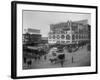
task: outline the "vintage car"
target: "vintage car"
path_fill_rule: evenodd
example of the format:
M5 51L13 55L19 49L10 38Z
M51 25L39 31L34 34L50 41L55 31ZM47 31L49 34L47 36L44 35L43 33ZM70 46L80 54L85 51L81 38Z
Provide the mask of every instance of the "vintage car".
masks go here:
M62 55L64 55L65 58L65 55L63 51L64 50L53 49L55 50L51 50L49 54L49 61L52 63L56 63L60 61Z

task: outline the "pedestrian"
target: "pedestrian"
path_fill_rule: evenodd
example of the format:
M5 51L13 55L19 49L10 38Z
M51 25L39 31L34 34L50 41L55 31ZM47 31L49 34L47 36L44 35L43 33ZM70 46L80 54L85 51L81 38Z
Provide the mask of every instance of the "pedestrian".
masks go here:
M33 57L35 58L35 61L37 61L37 56Z
M64 61L62 58L61 63L61 67L63 67Z
M44 60L46 60L46 54L44 57Z
M72 55L72 64L74 62L73 57Z
M32 62L31 59L27 62L29 68L30 67L31 67Z
M58 58L60 61L61 67L63 67L64 62L65 58L65 54L62 54L58 56Z
M40 60L40 56L38 56L38 60Z
M24 57L24 63L26 63L26 57Z

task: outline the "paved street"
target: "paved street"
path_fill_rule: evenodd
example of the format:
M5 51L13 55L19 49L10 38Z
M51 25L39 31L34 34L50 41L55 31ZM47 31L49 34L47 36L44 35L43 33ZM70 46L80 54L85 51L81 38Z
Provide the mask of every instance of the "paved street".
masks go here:
M87 46L83 46L83 48L79 48L79 50L75 52L69 53L66 51L65 54L65 59L63 67L73 67L86 66L90 66L91 65L90 62L90 53L91 52L87 51ZM49 57L50 56L46 55L47 57L45 61L44 56L41 57L40 60L36 60L36 62L33 58L32 61L32 65L30 66L26 65L28 64L23 64L23 68L26 69L33 69L48 68L56 68L61 67L61 63L59 61L55 63L51 63L49 59ZM73 58L73 62L72 60Z

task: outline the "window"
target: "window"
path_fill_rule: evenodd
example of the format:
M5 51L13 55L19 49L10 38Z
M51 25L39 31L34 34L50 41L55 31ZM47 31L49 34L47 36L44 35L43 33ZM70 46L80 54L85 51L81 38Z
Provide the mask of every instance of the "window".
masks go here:
M70 41L66 41L66 43L70 43Z
M62 44L66 42L65 41L61 41Z
M81 35L79 35L79 39L81 39Z
M53 39L55 39L55 35L53 35Z
M61 34L65 34L65 32L63 31L61 31Z
M63 35L61 35L61 39L64 39L66 37Z
M53 38L52 37L52 35L49 35L49 39Z
M70 35L66 35L66 39L70 40L68 39L70 39Z
M58 44L60 44L60 41L55 42Z
M60 39L60 35L57 35L57 39Z
M72 35L72 40L75 40L75 35Z
M78 35L76 35L76 39L78 39Z

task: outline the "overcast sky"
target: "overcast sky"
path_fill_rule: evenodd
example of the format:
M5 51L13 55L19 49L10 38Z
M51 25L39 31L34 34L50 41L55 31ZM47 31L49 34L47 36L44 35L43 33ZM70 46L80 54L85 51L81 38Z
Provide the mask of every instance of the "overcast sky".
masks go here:
M71 13L67 12L69 13L65 12L67 13L59 12L53 12L39 11L23 11L23 34L25 31L24 30L28 28L37 29L39 29L43 37L47 37L48 33L50 30L50 24L53 24L61 22L67 22L69 20L73 21L77 21L81 20L88 19L88 23L91 24L91 14L87 14L77 13Z

